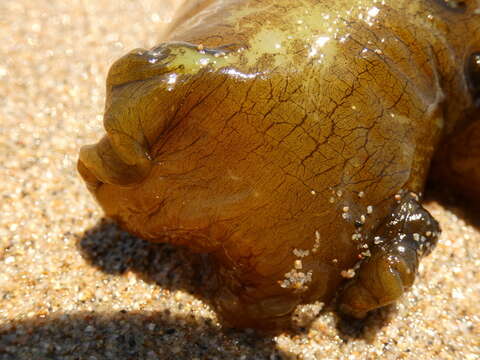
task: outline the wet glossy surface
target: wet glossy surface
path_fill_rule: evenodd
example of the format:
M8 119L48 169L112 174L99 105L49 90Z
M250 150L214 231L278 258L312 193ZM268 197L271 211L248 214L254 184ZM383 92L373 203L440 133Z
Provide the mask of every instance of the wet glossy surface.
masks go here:
M105 125L108 135L97 146L82 148L78 169L107 214L132 232L151 241L167 241L211 254L212 286L218 308L226 320L236 326L270 327L285 326L296 304L315 300L330 301L344 279L354 277L340 297L341 309L354 316L362 316L364 312L395 300L411 283L421 254L416 243L436 243L437 223L417 205L417 194L423 190L430 162L439 143L474 120L474 96L465 74L466 60L480 48L479 20L473 0L464 12L453 11L435 1L401 2L350 1L330 2L285 1L211 1L195 16L188 12L175 23L166 43L151 50L135 50L113 64L108 77ZM421 224L385 231L385 219L415 218L420 213ZM361 283L364 290L377 281L394 285L373 290L374 300L365 295L351 296L347 291ZM396 276L394 280L374 277L375 271ZM446 141L441 150L450 154L452 146ZM464 41L465 28L472 36L470 41ZM468 165L479 163L473 155ZM413 252L401 253L411 245ZM445 174L443 181L454 182Z

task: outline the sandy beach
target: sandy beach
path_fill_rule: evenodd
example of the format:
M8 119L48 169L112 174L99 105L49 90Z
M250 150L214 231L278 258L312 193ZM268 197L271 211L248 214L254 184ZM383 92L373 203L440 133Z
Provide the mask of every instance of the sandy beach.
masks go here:
M171 18L173 6L168 0L111 1L103 0L2 0L0 6L0 359L86 359L270 359L480 359L480 215L454 199L436 194L430 195L427 207L442 225L443 233L436 250L423 261L415 287L395 305L376 313L363 323L345 325L334 314L317 303L299 310L299 325L294 333L271 336L222 328L211 308L195 294L196 272L184 251L167 245L149 244L124 232L106 219L77 174L76 161L80 146L97 141L101 135L106 75L111 62L136 47L150 47L158 43L161 31ZM303 318L314 318L310 327L302 326Z

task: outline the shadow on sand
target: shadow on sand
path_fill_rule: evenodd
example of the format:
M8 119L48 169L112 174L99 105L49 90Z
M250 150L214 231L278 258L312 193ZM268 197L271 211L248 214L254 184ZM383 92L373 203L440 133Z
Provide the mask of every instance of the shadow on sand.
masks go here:
M0 329L0 359L7 360L36 359L63 360L77 359L88 360L114 359L119 360L132 360L209 359L284 359L285 357L277 350L271 338L257 337L253 332L242 332L224 331L207 321L197 322L191 319L177 317L168 313L122 312L111 314L104 314L92 312L85 312L17 322L6 328Z
M260 336L252 331L242 331L220 327L209 319L203 319L174 315L168 311L148 312L143 311L133 312L120 311L108 313L84 312L46 317L13 322L0 327L0 360L33 359L37 360L50 359L77 359L94 360L113 359L117 360L156 359L166 360L173 359L262 359L280 360L288 358L278 350L272 336ZM207 281L198 270L198 264L194 261L198 256L192 256L185 250L166 244L152 244L137 238L123 231L110 221L102 220L96 226L85 233L78 243L78 247L83 257L92 265L107 273L120 275L130 270L145 281L172 290L181 289L195 294L195 288Z

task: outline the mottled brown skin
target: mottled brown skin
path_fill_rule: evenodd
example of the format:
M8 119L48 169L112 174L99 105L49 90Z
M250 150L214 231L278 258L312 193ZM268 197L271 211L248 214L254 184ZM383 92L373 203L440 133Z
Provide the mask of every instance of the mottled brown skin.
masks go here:
M438 156L436 168L453 175L441 178L465 189L480 182L478 137L468 142L461 140L473 130L480 134L474 114L479 65L466 66L474 53L480 51L480 18L475 1L466 1L464 8L451 1L376 1L252 0L214 0L192 3L174 23L164 43L150 51L137 49L114 63L108 75L105 120L106 136L96 145L82 148L78 165L80 173L105 212L127 230L150 241L175 243L210 255L213 272L210 286L218 313L231 325L240 327L275 328L288 326L291 313L299 303L331 300L340 288L337 304L342 312L357 317L396 300L413 282L420 258L435 245L439 231L437 222L418 204L436 148L448 155L453 154L449 162ZM458 143L467 144L473 155L465 158ZM473 178L464 184L455 179L467 172ZM345 278L355 276L343 287Z

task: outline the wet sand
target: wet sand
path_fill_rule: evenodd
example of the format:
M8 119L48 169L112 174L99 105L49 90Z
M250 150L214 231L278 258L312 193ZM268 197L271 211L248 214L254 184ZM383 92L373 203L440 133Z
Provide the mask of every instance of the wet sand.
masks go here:
M132 48L154 46L170 14L169 2L160 0L123 1L91 0L51 1L5 0L0 3L0 278L0 359L365 359L480 359L480 216L454 203L440 205L438 196L428 203L428 208L441 223L444 231L437 249L422 263L419 277L412 291L394 306L376 313L363 324L345 324L338 322L334 314L317 306L306 306L300 317L316 317L310 328L297 327L297 333L263 337L252 332L222 329L214 312L195 294L194 285L199 279L183 251L164 245L152 245L129 235L102 218L102 213L77 175L75 164L80 145L97 141L102 131L102 115L106 72L113 61Z

